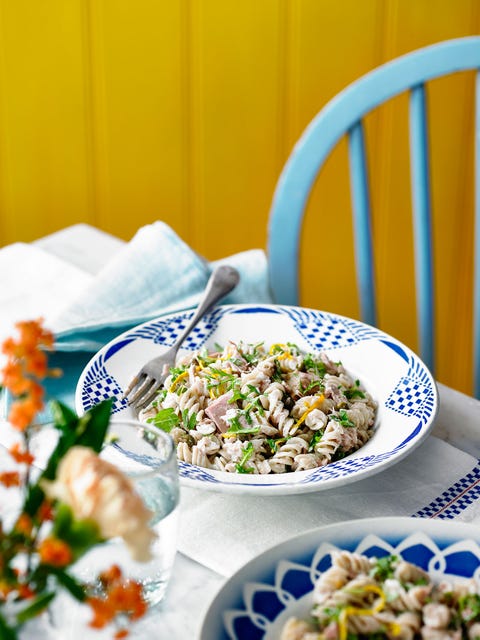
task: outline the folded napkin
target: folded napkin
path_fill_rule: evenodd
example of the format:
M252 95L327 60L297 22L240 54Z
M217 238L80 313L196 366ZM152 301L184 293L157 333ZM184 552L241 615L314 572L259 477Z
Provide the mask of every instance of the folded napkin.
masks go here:
M379 516L404 516L453 518L480 524L480 464L476 458L433 436L429 438L406 458L389 469L364 480L335 489L300 495L271 497L258 497L223 494L182 488L178 551L224 576L230 576L244 564L263 551L293 536L324 525L352 519Z
M263 250L255 249L235 254L210 263L194 251L165 223L159 221L139 229L130 242L116 246L112 257L94 274L87 264L84 269L77 266L81 261L73 254L70 262L67 258L67 251L54 255L49 248L56 243L44 243L44 247L18 243L0 249L0 340L10 334L15 321L43 316L46 324L56 334L56 351L96 351L123 330L163 314L190 308L197 304L213 269L220 264L231 264L240 272L240 284L221 302L228 303L268 303L273 301L268 286L266 255ZM94 239L95 230L90 227L90 235L84 232L88 225L77 225L85 240Z
M219 264L229 264L237 268L240 274L240 284L221 302L228 303L267 303L272 301L268 286L266 255L262 250L256 249L236 254L214 262L209 262L192 250L169 226L162 222L156 222L140 229L129 243L124 245L68 307L52 320L50 327L57 336L57 349L95 351L123 330L160 315L192 307L197 304L214 267Z
M123 243L87 225L76 225L39 241L37 246L19 243L0 249L0 342L12 333L14 321L41 317L56 336L55 353L50 359L51 365L63 369L63 377L46 381L47 393L73 407L76 382L84 367L94 353L121 332L160 315L192 307L198 303L213 269L219 264L229 264L239 271L240 283L221 303L271 303L272 299L268 286L267 261L264 250L254 249L209 262L194 251L165 223L159 221L139 229L130 242ZM111 257L106 260L96 254L104 249ZM40 421L48 421L50 417L47 411Z
M49 320L59 314L78 297L79 293L87 287L93 279L92 275L75 266L40 248L24 243L16 243L0 249L0 342L11 334L15 321L43 317Z

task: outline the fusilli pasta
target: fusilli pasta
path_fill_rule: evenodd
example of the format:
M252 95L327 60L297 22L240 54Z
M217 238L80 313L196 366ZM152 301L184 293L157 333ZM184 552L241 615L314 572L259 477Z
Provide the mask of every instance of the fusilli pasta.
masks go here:
M323 352L317 355L304 353L294 344L273 344L268 351L263 344L231 343L215 352L200 351L187 355L172 368L158 397L139 417L170 432L177 446L177 455L180 460L207 468L236 473L281 473L315 468L337 460L361 447L372 436L377 405L358 380L354 380L340 363L333 362Z
M291 617L283 627L280 640L336 640L376 638L394 638L398 640L428 639L433 640L478 640L480 628L480 586L473 580L457 584L443 583L436 585L422 569L395 556L388 556L378 559L346 551L333 551L332 556L332 566L320 576L314 587L311 620L306 621Z

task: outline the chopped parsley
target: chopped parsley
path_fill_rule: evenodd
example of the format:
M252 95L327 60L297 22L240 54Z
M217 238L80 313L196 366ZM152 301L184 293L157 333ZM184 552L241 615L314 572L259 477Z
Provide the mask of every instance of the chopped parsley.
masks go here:
M314 451L316 445L321 439L323 435L323 431L322 430L318 430L317 432L316 430L311 440L308 448L308 452L310 452Z
M329 417L334 420L338 422L344 427L355 427L355 424L349 419L346 411L344 410L340 410L337 415L333 414Z
M326 373L326 365L320 360L315 359L311 354L305 354L303 363L306 371L312 371L318 378L323 379Z
M238 416L234 416L236 417L229 419L230 428L222 435L226 436L236 434L234 435L249 434L254 434L260 432L260 425L252 427L243 427L240 422Z
M169 432L176 426L179 424L180 420L179 416L175 412L175 410L171 407L160 410L156 415L152 417L147 419L147 422L150 423L164 431Z
M379 581L383 581L394 576L394 572L398 559L397 555L388 555L377 559L376 563L370 571L370 576L374 578Z
M360 381L357 379L355 382L355 387L351 388L347 388L344 390L344 394L347 399L351 400L357 398L365 398L365 393L359 388L360 386Z
M182 412L182 420L183 424L186 429L190 430L194 429L197 423L197 415L194 411L190 413L188 409L184 409Z
M469 622L476 621L480 621L480 595L476 594L468 594L460 598L459 603L460 614L463 621Z
M236 471L239 473L253 473L254 469L250 467L245 467L245 463L250 459L254 452L254 447L252 442L248 442L244 448L242 457L239 463L235 464Z

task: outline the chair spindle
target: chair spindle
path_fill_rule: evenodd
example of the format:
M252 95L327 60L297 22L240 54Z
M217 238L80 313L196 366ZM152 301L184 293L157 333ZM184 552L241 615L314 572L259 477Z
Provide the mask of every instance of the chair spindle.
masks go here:
M356 268L362 320L371 325L376 326L377 322L375 285L372 240L370 196L368 178L368 172L365 148L365 139L362 120L360 120L348 131L350 167L351 191L354 229Z
M422 358L433 373L435 368L434 355L435 334L434 329L434 296L431 209L430 180L426 98L425 87L423 83L412 88L410 95L410 143L411 163L412 207L414 234L416 288L417 318L420 352Z

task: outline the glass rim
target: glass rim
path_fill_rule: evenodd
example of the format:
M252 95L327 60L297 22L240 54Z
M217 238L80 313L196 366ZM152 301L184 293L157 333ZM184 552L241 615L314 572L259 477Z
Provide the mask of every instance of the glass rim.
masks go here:
M138 430L141 429L150 433L157 438L160 438L166 446L166 450L163 456L159 453L158 463L149 468L134 474L137 477L147 475L149 475L171 463L173 459L176 459L176 448L173 439L170 434L158 428L154 428L150 425L134 418L126 418L120 417L116 419L112 417L109 423L109 430L114 429L116 425L123 425L133 427Z

